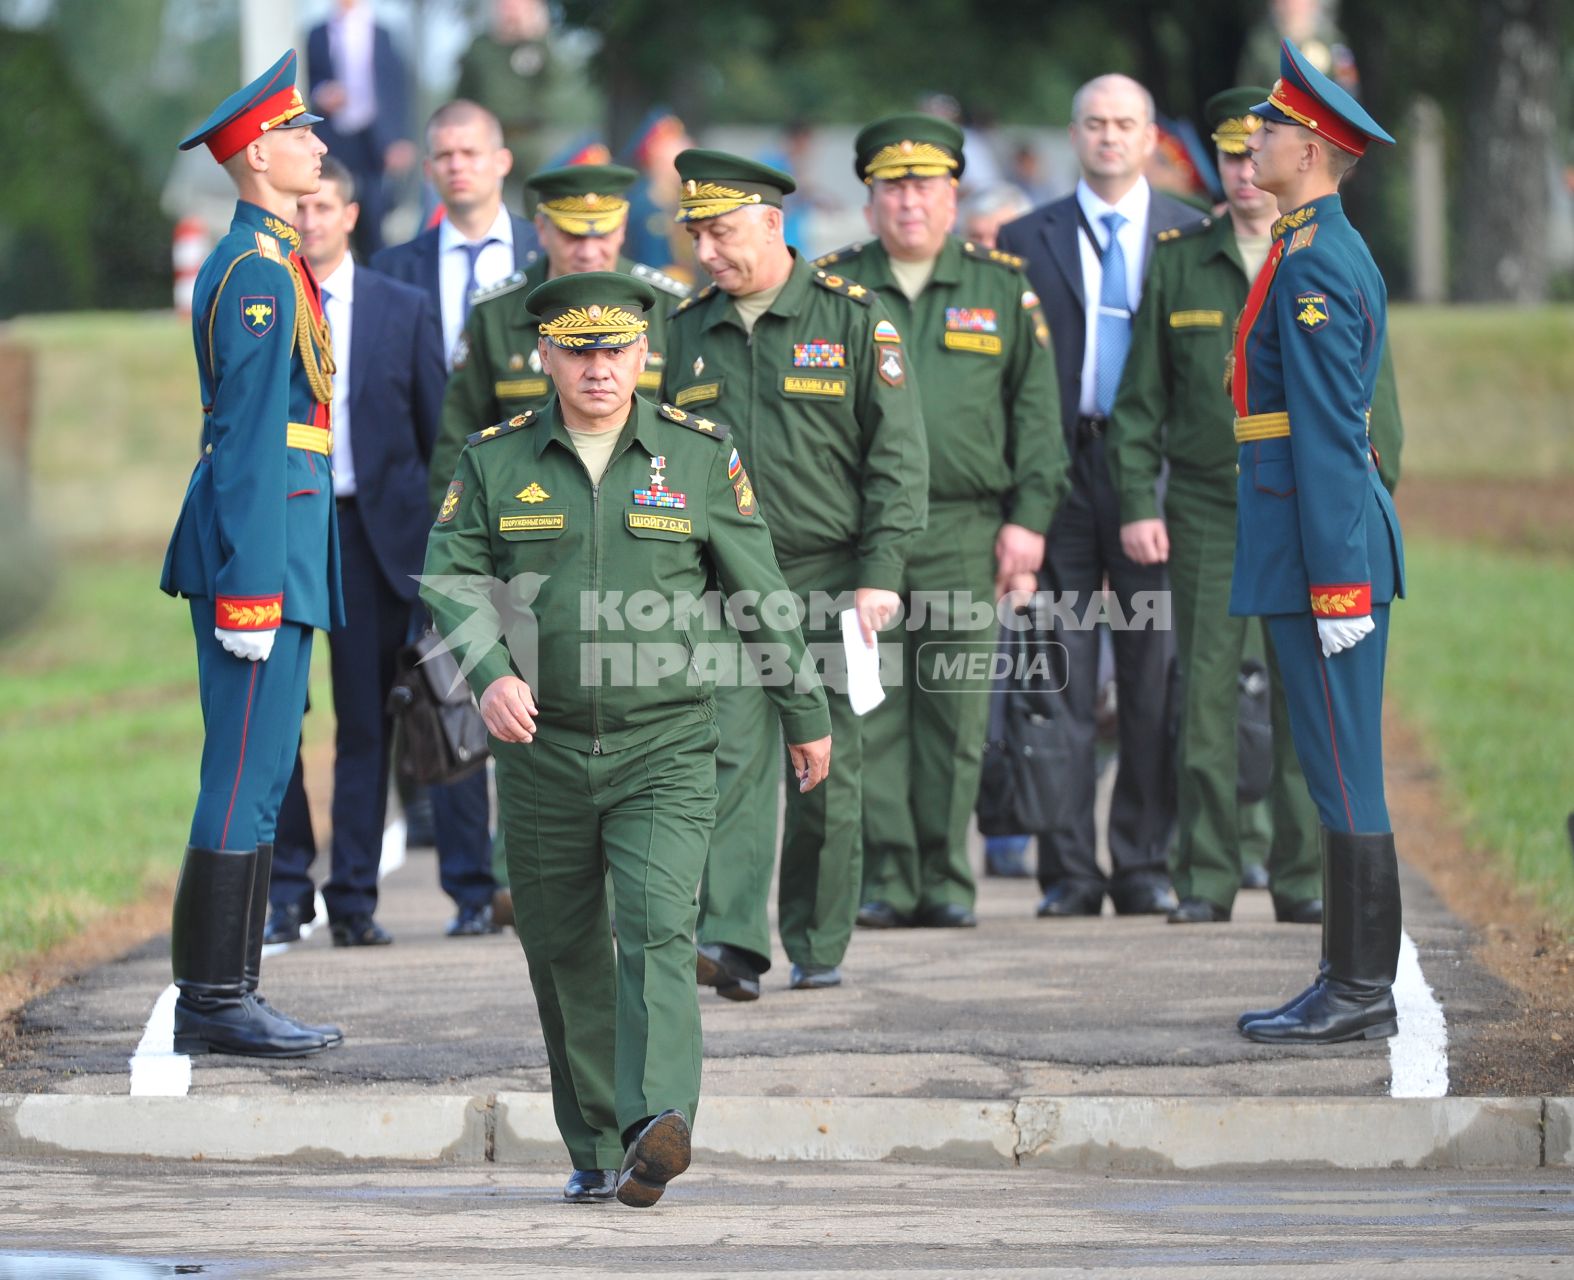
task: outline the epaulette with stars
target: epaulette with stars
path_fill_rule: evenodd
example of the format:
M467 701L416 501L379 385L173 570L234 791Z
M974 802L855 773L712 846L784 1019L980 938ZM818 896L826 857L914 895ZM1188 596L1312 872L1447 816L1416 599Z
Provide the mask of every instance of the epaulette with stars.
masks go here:
M1205 216L1198 222L1189 224L1184 226L1168 228L1159 232L1156 237L1156 242L1162 244L1190 238L1211 228L1214 222L1212 216Z
M536 419L536 411L527 410L502 423L496 424L468 436L467 445L475 446L502 438L531 424Z
M834 293L840 294L866 306L872 305L873 298L870 292L865 286L820 269L815 272L814 281L822 287Z
M517 270L496 283L473 291L470 299L472 305L504 295L521 287L525 283L526 274L525 270ZM528 267L533 264L539 254L532 250L526 257L524 266Z
M854 257L861 253L867 242L855 242L811 260L813 265L818 268L828 267L842 260Z
M683 312L700 302L704 301L713 296L718 290L718 286L712 283L705 286L696 292L692 293L681 302L668 314L670 318Z
M963 252L969 257L975 260L989 262L1007 269L1022 271L1026 266L1026 260L1020 256L1008 252L979 245L973 241L963 240L962 245Z
M691 286L657 269L642 263L634 263L628 272L632 277L642 280L658 290L679 298L685 298L691 291Z
M694 431L719 441L727 438L730 432L730 427L699 415L680 409L669 403L664 402L659 407L660 414L670 421L685 426Z

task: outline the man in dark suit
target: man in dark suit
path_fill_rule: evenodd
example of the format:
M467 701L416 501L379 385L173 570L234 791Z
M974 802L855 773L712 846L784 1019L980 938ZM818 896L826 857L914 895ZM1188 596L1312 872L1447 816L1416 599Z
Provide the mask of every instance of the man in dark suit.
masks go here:
M373 268L421 290L439 319L437 354L445 371L464 356L461 341L472 295L525 269L539 254L539 239L532 224L503 208L503 183L513 164L498 119L480 105L460 98L437 109L427 125L425 173L438 192L446 211L438 223L404 244L385 249L372 261ZM497 888L489 829L489 795L485 770L454 784L430 788L440 874L443 887L460 908L450 932L464 935L493 931L491 899ZM430 524L430 512L421 525L423 539ZM477 905L483 890L488 906Z
M337 0L334 15L308 32L307 67L310 100L326 119L317 131L331 154L344 163L354 176L361 212L353 238L359 257L365 262L383 246L381 227L387 208L384 175L401 175L412 167L416 154L411 140L408 71L387 29L374 22L371 4L363 0Z
M1075 192L1005 226L998 247L1023 257L1051 328L1073 486L1049 529L1043 578L1058 602L1054 637L1064 648L1066 688L1061 696L1069 759L1054 805L1055 826L1040 836L1041 917L1098 915L1107 891L1121 914L1165 913L1176 905L1164 861L1174 813L1166 711L1172 644L1168 631L1167 582L1163 565L1138 565L1121 549L1119 505L1106 460L1104 432L1130 341L1132 315L1140 299L1149 248L1159 236L1202 218L1199 211L1150 188L1142 174L1155 145L1154 107L1147 89L1123 75L1105 75L1086 83L1075 95L1069 132L1082 172ZM1095 861L1095 707L1099 650L1098 599L1107 578L1112 598L1109 609L1116 668L1120 755L1108 829L1113 876L1107 880Z
M331 673L337 726L332 813L332 873L323 891L335 945L375 945L392 940L373 919L387 799L390 729L386 706L398 651L408 635L431 515L426 496L427 468L438 425L444 381L434 310L420 291L356 264L348 244L358 214L353 177L331 154L323 160L321 188L300 200L297 221L305 256L321 280L334 351L333 483L340 531L346 621L330 631ZM298 766L281 807L270 896L269 941L291 941L313 914L313 889L309 868L315 849Z

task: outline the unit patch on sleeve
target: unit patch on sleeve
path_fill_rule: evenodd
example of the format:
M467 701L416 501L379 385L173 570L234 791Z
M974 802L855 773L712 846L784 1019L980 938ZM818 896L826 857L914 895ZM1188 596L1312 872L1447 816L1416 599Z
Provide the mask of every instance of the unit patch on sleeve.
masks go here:
M1297 295L1295 318L1298 325L1305 331L1314 332L1325 326L1330 318L1326 296L1320 293L1302 293Z
M875 343L901 343L900 335L894 324L887 320L880 320L875 327L873 335Z
M272 296L249 295L240 297L239 302L242 319L247 332L257 337L265 335L273 326L276 315L276 299Z
M436 523L445 524L451 521L456 513L460 498L464 488L463 482L456 479L450 483L441 506Z
M905 383L905 367L900 348L889 348L880 354L878 366L879 376L892 387L899 387Z

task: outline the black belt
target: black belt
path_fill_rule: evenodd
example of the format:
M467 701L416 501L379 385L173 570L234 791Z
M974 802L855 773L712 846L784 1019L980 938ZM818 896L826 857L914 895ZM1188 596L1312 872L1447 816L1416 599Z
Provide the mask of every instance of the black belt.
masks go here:
M1077 436L1079 441L1084 442L1103 437L1108 427L1109 419L1104 415L1079 415L1077 422Z
M348 507L352 507L356 505L356 495L351 494L336 496L335 500L337 508L342 510Z

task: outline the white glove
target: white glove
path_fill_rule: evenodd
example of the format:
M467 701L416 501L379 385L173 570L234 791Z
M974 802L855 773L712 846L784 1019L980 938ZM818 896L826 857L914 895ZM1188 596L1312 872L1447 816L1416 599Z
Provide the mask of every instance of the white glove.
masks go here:
M1350 648L1375 629L1375 624L1369 615L1349 619L1329 618L1317 618L1317 627L1324 656L1328 657Z
M215 637L228 652L240 658L252 661L264 661L269 657L277 633L277 629L257 630L233 630L215 627Z

